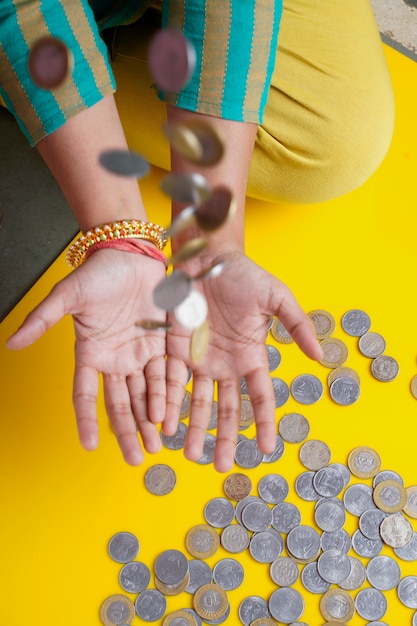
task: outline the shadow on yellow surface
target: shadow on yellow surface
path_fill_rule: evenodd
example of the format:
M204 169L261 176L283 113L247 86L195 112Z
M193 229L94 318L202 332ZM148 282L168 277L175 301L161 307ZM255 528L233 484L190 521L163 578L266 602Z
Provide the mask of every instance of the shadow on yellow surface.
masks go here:
M83 452L78 442L71 400L73 364L73 332L71 319L64 319L33 346L15 354L4 347L5 340L34 306L68 270L62 255L0 326L2 371L0 480L2 554L0 623L5 626L99 625L99 606L108 595L122 592L118 582L119 566L107 555L107 543L113 534L124 529L136 533L141 545L138 558L152 568L156 556L165 549L176 548L186 553L184 537L191 526L204 522L203 507L210 498L223 495L224 475L216 474L212 466L190 465L181 453L164 449L158 457L147 456L143 467L129 468L123 461L100 400L100 448L94 453ZM326 441L332 452L332 461L346 463L349 452L358 445L372 446L381 456L383 469L394 469L403 476L406 486L417 484L417 468L415 463L417 402L410 393L410 380L417 372L417 320L416 273L417 192L415 179L417 171L417 64L386 47L397 103L395 136L389 154L375 175L360 189L335 201L313 206L271 205L249 200L247 215L247 253L289 285L306 311L326 308L338 320L334 335L344 340L350 350L347 365L357 370L361 379L361 397L353 406L341 407L330 400L326 381L329 370L308 360L294 345L279 345L283 360L275 374L290 384L298 373L315 373L322 381L326 392L316 405L304 407L291 398L277 413L277 421L288 412L302 412L310 422L310 438ZM386 337L386 353L397 359L401 370L392 383L377 382L370 373L370 360L358 353L357 340L345 334L339 323L344 312L352 308L362 308L371 316L372 329ZM227 623L238 624L238 605L248 595L259 595L267 599L275 588L269 576L269 566L255 562L248 552L237 556L245 568L245 582L230 594L231 614ZM261 477L268 472L282 473L291 485L288 499L301 507L303 523L313 524L313 505L299 500L294 491L294 478L305 469L298 460L298 444L286 444L283 457L274 465L262 465L247 472L253 482L253 494ZM144 472L157 461L170 464L178 474L175 491L164 497L151 496L144 487ZM155 171L142 185L145 202L155 223L169 223L169 203L156 188L161 172ZM392 625L410 625L413 611L402 606L393 590L386 592L388 610L383 620ZM319 611L319 597L305 591L299 581L294 585L304 596L305 610L301 619L311 626L325 623ZM168 611L193 605L191 594L168 597ZM400 561L402 575L417 573L417 565ZM212 565L229 554L221 549L207 561ZM350 516L346 527L350 531L357 527L357 520ZM348 624L361 625L366 622L356 614ZM383 554L392 554L392 549L384 547ZM254 426L244 434L254 435ZM270 335L267 342L278 345Z

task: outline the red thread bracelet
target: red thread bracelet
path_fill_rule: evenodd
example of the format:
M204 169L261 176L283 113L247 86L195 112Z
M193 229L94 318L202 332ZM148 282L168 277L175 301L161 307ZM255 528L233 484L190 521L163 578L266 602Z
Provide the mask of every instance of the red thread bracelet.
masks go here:
M89 248L86 253L86 259L97 250L104 248L110 248L144 255L162 262L166 265L167 260L164 254L152 245L148 245L136 239L129 239L116 239L98 242Z

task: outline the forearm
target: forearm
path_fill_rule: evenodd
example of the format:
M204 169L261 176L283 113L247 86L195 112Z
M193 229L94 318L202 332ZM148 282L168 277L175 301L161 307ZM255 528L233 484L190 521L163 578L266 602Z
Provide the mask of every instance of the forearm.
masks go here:
M244 250L244 224L246 189L249 167L257 130L257 124L238 122L200 114L173 107L168 104L168 120L172 123L185 123L192 118L201 118L212 126L223 139L225 148L223 157L219 163L214 166L206 167L199 167L189 162L173 150L171 156L171 168L173 173L185 173L197 171L205 177L212 187L224 186L230 189L236 202L236 210L231 218L217 231L210 235L212 248L224 251L231 250ZM199 236L203 234L196 224L178 236L172 241L173 249L178 249L184 242L195 236ZM173 219L184 208L183 204L173 202Z
M73 117L63 126L37 144L37 149L60 186L83 232L97 225L125 218L143 220L147 219L145 210L136 179L118 176L107 171L99 164L99 156L104 150L113 149L127 150L127 144L117 111L113 96L107 96L95 105Z

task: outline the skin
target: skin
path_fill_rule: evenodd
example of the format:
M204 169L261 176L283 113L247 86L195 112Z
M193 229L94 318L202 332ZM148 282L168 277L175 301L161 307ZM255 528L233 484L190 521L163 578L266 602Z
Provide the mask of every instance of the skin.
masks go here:
M147 257L111 249L95 251L82 266L63 279L26 319L21 327L8 341L9 349L21 349L31 344L65 315L72 315L76 339L73 401L81 444L89 451L98 446L97 410L98 378L103 375L106 408L125 460L132 465L141 464L144 450L153 454L160 449L159 422L167 435L176 431L189 366L193 367L193 389L190 421L185 450L186 457L196 461L201 455L205 431L211 411L214 387L218 390L218 430L214 464L219 472L232 468L240 414L240 378L245 375L256 418L258 444L262 452L271 453L275 446L275 403L264 344L270 315L277 315L303 351L313 359L320 359L322 354L310 321L285 285L246 256L244 250L244 217L247 176L257 129L256 125L227 121L168 107L169 121L182 123L191 117L201 117L215 126L223 138L227 149L221 163L202 172L213 186L223 184L231 188L237 203L236 213L221 229L210 237L210 245L203 253L180 266L192 277L220 257L226 262L224 272L219 277L198 282L197 288L203 292L209 304L210 341L206 356L197 366L190 362L189 349L190 333L171 318L173 327L166 337L160 332L140 330L133 324L140 318L163 319L163 312L152 303L152 290L166 276L163 263ZM103 150L114 148L128 149L113 97L109 96L71 119L62 127L39 143L37 149L55 177L83 231L100 224L125 218L148 219L136 180L112 175L99 166L98 157ZM194 225L171 241L174 252L190 239L203 233ZM176 154L172 154L172 172L185 172L197 169ZM174 217L184 208L173 202L172 212Z

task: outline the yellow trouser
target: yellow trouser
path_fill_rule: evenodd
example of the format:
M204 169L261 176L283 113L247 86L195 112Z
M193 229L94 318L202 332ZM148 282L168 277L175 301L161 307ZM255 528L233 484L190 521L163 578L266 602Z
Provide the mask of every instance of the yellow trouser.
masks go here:
M265 200L310 203L327 200L344 194L363 184L380 164L388 149L392 136L394 120L394 106L391 84L382 46L369 0L285 0L274 73L263 123L259 128L249 176L248 195ZM118 86L116 99L130 147L146 156L152 164L169 170L169 146L160 129L166 118L165 105L156 99L146 65L146 51L150 36L158 24L154 14L149 14L133 25L119 28L115 38L115 55L113 66Z

